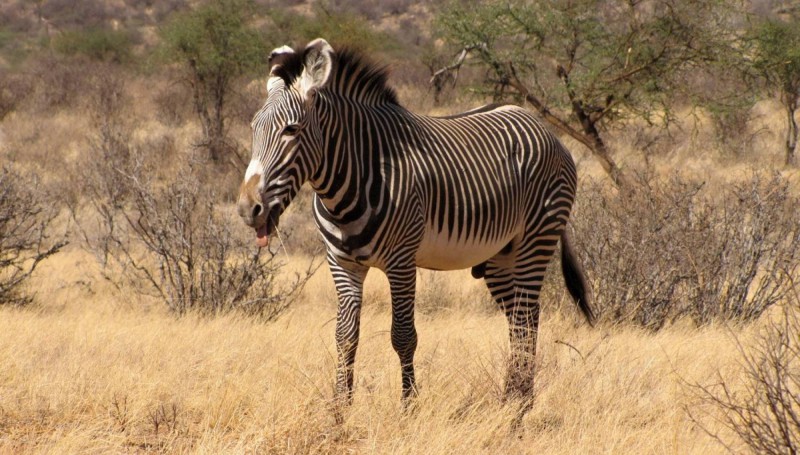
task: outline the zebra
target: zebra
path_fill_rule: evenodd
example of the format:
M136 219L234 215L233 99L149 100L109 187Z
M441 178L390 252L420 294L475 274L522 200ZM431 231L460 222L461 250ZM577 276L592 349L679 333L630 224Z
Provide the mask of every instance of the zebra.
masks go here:
M590 324L593 319L588 286L566 230L577 185L576 167L567 149L529 111L515 105L493 104L448 117L421 116L404 109L387 83L387 68L370 62L360 53L345 49L336 51L321 37L297 52L286 45L271 52L266 102L252 119L252 157L240 188L237 211L246 224L255 229L257 246L267 247L281 215L306 181L316 193L313 202L314 218L327 248L327 258L339 301L335 329L337 360L335 396L349 404L353 394L354 363L359 336L363 284L369 268L378 268L387 275L391 293L391 343L400 360L403 403L416 394L414 359L417 340L414 318L416 267L438 270L472 269L474 278L483 278L494 300L503 309L509 323L510 355L505 388L506 397L532 397L534 364L540 309L539 298L545 272L561 240L562 268L568 290Z

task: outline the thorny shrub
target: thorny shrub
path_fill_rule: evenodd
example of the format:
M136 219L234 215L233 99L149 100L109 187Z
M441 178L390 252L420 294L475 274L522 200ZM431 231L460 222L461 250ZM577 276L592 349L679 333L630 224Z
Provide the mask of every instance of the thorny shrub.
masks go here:
M154 93L153 98L156 108L155 115L158 120L163 124L170 127L180 127L185 124L189 116L191 110L190 95L183 85L175 84L170 84L170 86Z
M94 70L93 63L82 57L63 58L51 55L44 55L31 61L26 72L32 83L33 88L28 101L35 112L44 114L53 112L59 109L74 107L79 103L81 96L87 92L87 80L86 75Z
M358 15L374 21L386 16L394 16L402 14L408 11L416 2L408 0L365 0L351 1L334 0L327 2L326 7L331 11L349 13Z
M52 38L52 46L54 50L63 55L70 56L81 55L93 60L111 62L121 64L130 61L133 43L129 32L102 27L91 27L64 31Z
M799 305L786 305L780 318L769 322L752 346L739 346L744 373L741 382L719 380L716 384L710 386L694 385L704 409L729 432L711 431L696 409L690 410L690 417L731 451L735 440L742 442L756 454L795 454L800 452L800 336ZM796 302L800 304L800 296Z
M274 319L291 305L314 270L311 265L304 275L296 275L280 285L277 278L280 264L270 253L254 249L243 239L238 237L232 226L236 218L216 205L223 198L211 185L202 183L190 165L181 171L172 183L162 183L153 178L157 173L144 162L140 150L131 150L131 161L120 167L103 162L88 170L87 191L95 224L94 229L83 229L86 243L102 263L106 278L119 285L129 285L138 292L161 298L172 312L181 315L190 311L210 315L236 311L268 320Z
M173 157L185 164L166 166L156 147L138 143L133 139L131 121L126 112L126 92L119 79L111 75L98 78L89 108L95 130L88 155L79 168L83 182L83 204L74 203L70 210L86 245L95 254L102 266L105 277L118 286L128 286L136 292L160 298L174 314L182 315L189 311L208 315L237 311L270 321L291 305L318 264L311 264L304 274L291 277L282 274L283 284L278 281L279 262L267 250L254 250L252 244L235 233L236 217L217 204L224 199L214 178L200 171L210 163L194 160L189 156Z
M24 292L24 285L41 261L56 253L67 243L63 235L59 236L53 232L54 209L45 199L38 179L20 174L7 167L1 167L0 172L0 304L10 304L23 305L31 302L32 297Z
M28 78L20 74L14 74L4 70L0 70L0 122L8 115L18 109L18 108L29 95L32 89L32 85Z
M679 317L688 315L700 325L715 319L747 321L756 319L768 308L784 299L791 288L790 278L800 272L800 224L796 211L800 199L791 193L787 180L777 173L770 176L756 174L749 180L726 187L709 188L704 183L692 181L679 175L663 178L640 174L633 177L629 186L616 193L601 183L589 180L582 183L572 220L579 253L595 296L595 305L604 319L615 321L632 321L654 330Z

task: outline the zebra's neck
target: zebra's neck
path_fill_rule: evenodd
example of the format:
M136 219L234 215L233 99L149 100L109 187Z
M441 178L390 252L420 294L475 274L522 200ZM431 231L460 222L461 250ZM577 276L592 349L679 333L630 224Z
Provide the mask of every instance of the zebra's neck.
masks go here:
M394 122L401 121L406 117L406 111L398 106L369 106L333 97L324 101L320 118L323 151L321 164L311 180L312 186L332 218L341 223L351 223L364 218L370 211L386 205L380 202L387 195L388 189L386 183L394 165L391 152L397 149L396 144L389 148L385 134L378 125L384 124L390 116Z

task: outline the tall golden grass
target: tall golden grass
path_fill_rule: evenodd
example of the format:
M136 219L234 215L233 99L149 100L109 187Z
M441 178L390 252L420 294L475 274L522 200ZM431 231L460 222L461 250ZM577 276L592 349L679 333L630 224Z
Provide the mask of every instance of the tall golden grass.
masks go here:
M546 301L539 346L535 404L516 431L511 428L517 407L503 403L501 395L507 349L505 318L493 309L480 284L465 272L438 275L435 283L447 299L472 299L469 303L449 302L456 310L419 310L417 324L420 340L416 358L421 395L410 412L401 408L399 364L389 339L388 289L379 271L369 277L356 370L356 399L339 426L331 409L335 363L334 337L335 299L331 278L322 269L306 288L304 301L271 325L232 316L176 319L151 302L142 302L94 278L92 258L76 249L43 264L34 286L41 304L33 309L0 308L0 453L139 453L143 452L202 453L633 453L719 453L723 447L688 417L687 408L707 417L703 426L716 432L713 415L705 413L691 383L709 384L721 377L734 383L740 371L735 339L730 329L716 325L700 328L678 325L653 333L622 326L588 327L563 312L549 310ZM746 341L755 328L736 329L737 338ZM286 269L303 266L304 258L294 258Z

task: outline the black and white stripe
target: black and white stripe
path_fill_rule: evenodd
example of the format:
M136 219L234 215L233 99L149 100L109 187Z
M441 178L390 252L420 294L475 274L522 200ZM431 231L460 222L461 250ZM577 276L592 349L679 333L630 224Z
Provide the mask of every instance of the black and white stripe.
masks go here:
M453 269L473 267L473 275L484 278L490 291L509 319L512 355L507 384L508 393L529 396L532 389L533 363L539 314L539 296L544 274L560 239L565 243L564 264L568 287L586 316L592 318L582 271L569 251L565 230L575 195L576 169L567 149L526 110L512 105L491 105L451 117L430 117L414 114L400 106L393 91L386 84L386 72L348 51L335 53L324 40L315 40L302 53L284 49L273 57L267 102L253 121L253 159L244 182L257 181L257 185L243 185L239 211L250 225L258 229L270 216L279 216L306 180L315 190L314 216L328 250L328 259L340 301L336 332L339 359L336 390L341 397L351 397L363 281L370 266L382 269L389 279L392 296L392 343L401 360L404 399L414 392L413 358L417 340L414 324L414 295L416 268ZM265 215L252 208L262 203Z

